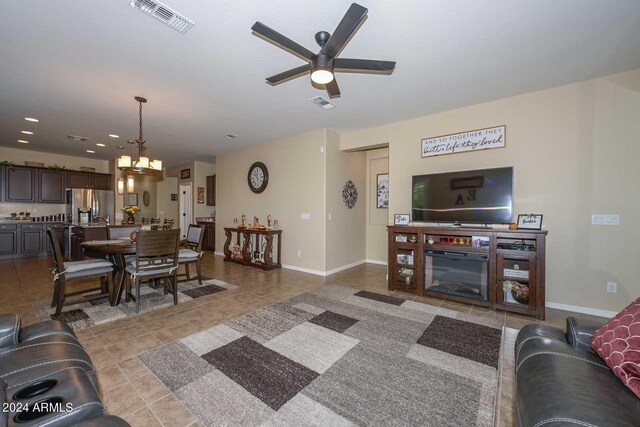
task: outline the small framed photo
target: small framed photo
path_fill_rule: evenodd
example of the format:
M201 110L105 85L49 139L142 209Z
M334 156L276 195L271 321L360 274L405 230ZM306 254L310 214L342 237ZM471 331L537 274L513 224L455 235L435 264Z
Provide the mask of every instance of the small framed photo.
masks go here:
M542 222L543 216L542 214L518 214L517 227L518 229L533 230L541 230L542 226Z
M377 208L388 208L389 204L389 173L384 173L382 174L377 174Z
M138 204L138 193L131 193L129 194L128 195L128 205L131 206L137 206Z
M197 190L197 203L200 204L204 204L205 194L205 187L198 187Z
M190 169L182 169L180 173L180 179L189 179L190 177Z
M394 225L397 226L404 226L409 225L410 221L410 214L394 214Z
M395 242L402 243L407 243L408 241L408 237L405 235L396 235L395 238Z

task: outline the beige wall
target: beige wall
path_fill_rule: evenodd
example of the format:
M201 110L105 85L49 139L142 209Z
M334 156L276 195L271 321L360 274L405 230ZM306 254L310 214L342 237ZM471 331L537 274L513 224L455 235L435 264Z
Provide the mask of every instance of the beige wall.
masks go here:
M164 180L157 182L157 208L158 216L167 219L173 219L177 225L178 223L178 201L171 201L171 194L177 194L178 183L177 176L170 177L165 175Z
M340 137L336 132L326 131L326 138L326 258L325 271L330 271L353 263L362 262L365 258L365 235L367 194L366 189L366 152L347 153L340 151ZM342 199L342 191L344 184L349 180L353 181L358 191L358 199L355 206L351 209L347 208Z
M209 217L215 210L215 206L206 206L206 177L210 175L214 175L216 171L216 165L209 163L197 161L194 162L193 179L193 189L194 207L193 211L195 217ZM204 204L197 203L197 191L198 187L203 187L205 190Z
M219 156L216 163L217 197L216 248L221 252L225 239L223 228L231 226L235 217L239 219L244 213L250 222L255 214L264 224L268 214L279 221L280 227L283 231L282 258L283 264L318 271L324 271L325 260L324 247L324 190L325 157L323 152L325 143L325 130L317 130L300 135L240 150ZM253 194L247 184L247 175L250 165L257 161L265 163L269 172L269 184L262 194ZM310 213L310 220L301 220L301 213Z
M342 135L341 149L354 149L388 142L391 197L389 214L410 211L411 175L514 165L514 213L544 213L544 228L549 230L547 253L547 301L575 306L615 311L621 309L640 294L639 268L637 261L637 243L640 239L640 199L636 194L639 181L640 135L640 70L523 95ZM507 126L506 148L426 158L420 158L420 140L424 138L503 124ZM594 226L590 224L592 214L620 214L621 226ZM606 281L618 282L618 294L605 293Z
M389 209L377 208L377 174L389 173L389 151L387 147L383 149L371 150L366 152L367 172L367 198L366 245L366 259L369 261L386 264L388 255L387 250L388 245L387 240L387 229Z

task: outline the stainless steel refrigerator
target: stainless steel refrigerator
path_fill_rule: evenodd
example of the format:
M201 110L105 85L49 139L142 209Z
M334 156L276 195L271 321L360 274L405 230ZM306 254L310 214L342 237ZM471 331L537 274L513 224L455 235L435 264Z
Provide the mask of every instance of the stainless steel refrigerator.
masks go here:
M92 222L94 218L101 217L111 221L115 220L115 193L111 190L99 190L71 188L66 191L66 208L67 218L71 218L71 223L76 224Z

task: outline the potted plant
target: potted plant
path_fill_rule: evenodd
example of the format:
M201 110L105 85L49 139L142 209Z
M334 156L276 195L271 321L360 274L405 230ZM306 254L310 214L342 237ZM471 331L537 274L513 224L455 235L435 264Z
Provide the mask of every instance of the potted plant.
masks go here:
M503 288L504 292L510 292L512 296L518 303L525 304L529 304L529 287L525 284L520 283L516 281L508 281L503 281Z
M398 275L403 278L404 278L405 284L410 285L413 277L413 269L412 269L404 267L398 270Z
M129 224L134 224L135 222L135 214L136 214L142 211L141 210L138 206L129 206L122 209L122 213L123 211L127 216L126 222Z

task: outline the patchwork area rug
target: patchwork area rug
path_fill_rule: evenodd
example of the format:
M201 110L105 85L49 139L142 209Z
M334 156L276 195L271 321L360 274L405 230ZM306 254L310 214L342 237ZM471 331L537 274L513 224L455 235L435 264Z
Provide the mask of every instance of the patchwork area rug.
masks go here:
M275 304L142 354L138 357L204 425L279 426L350 426L354 425L407 426L493 426L500 365L501 324L467 314L375 293L337 286L328 286L283 302Z
M39 320L60 320L68 324L72 329L77 330L104 323L136 314L136 304L133 300L125 304L123 296L120 304L114 307L110 305L107 297L66 306L58 317L54 314L56 309L50 307L51 300L40 301L34 304L36 314ZM216 279L207 278L200 287L197 279L178 284L178 304L194 299L231 289L238 287ZM141 288L141 299L140 314L173 305L173 298L172 294L164 295L164 288L160 285L157 290L144 284Z

